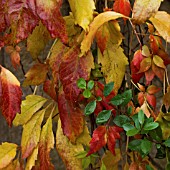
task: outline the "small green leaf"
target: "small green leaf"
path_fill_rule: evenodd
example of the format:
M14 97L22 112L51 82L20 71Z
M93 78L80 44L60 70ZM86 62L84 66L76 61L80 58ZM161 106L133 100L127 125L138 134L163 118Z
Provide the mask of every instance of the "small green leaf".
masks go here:
M128 148L131 149L133 151L140 151L141 147L141 144L142 140L141 139L138 139L134 140L130 142L129 141Z
M156 129L159 125L159 123L155 122L150 122L152 123L145 124L143 128L145 130L151 130Z
M132 116L132 118L135 124L135 127L139 130L141 130L141 128L138 117L138 114L136 114Z
M86 105L84 113L85 115L89 115L93 113L96 107L96 100L90 102Z
M105 97L109 95L113 89L114 85L114 82L109 82L111 83L106 84L104 88L103 93Z
M151 142L146 139L144 139L143 141L142 139L141 148L141 149L144 154L148 154L150 151L152 147L152 142Z
M110 103L116 106L121 105L124 101L123 97L121 97L123 96L119 94L117 95L113 98L111 99Z
M169 138L163 143L166 147L170 147L170 138Z
M87 154L87 151L83 151L75 155L75 157L80 158L85 158Z
M77 81L77 86L81 89L86 89L86 82L84 78L79 78Z
M105 110L101 111L98 115L96 119L96 123L99 124L104 123L108 121L111 115L111 110Z
M86 98L90 98L91 97L91 93L89 89L85 89L83 93L83 96Z
M87 85L87 88L90 90L92 90L94 86L94 81L92 80L90 80Z
M128 116L124 115L118 115L118 117L117 115L113 121L117 126L122 127L124 124L129 123L131 122L130 118Z
M140 124L143 125L145 119L144 114L144 113L141 109L138 113L138 119Z
M90 156L86 157L85 156L82 160L82 165L83 169L87 169L89 166L91 162Z
M122 94L122 95L124 99L124 100L122 104L123 106L127 105L132 98L132 90L131 89L126 91Z
M128 123L127 123L123 125L123 129L126 131L128 131L135 128L132 124Z
M103 162L102 160L102 166L101 164L100 170L106 170L106 167L104 163Z
M139 133L139 130L135 128L128 130L126 133L127 136L133 136Z
M98 101L102 101L102 99L99 95L96 99Z
M146 165L146 170L154 170L150 165Z
M127 113L129 116L132 112L132 106L130 106L129 108L128 106Z

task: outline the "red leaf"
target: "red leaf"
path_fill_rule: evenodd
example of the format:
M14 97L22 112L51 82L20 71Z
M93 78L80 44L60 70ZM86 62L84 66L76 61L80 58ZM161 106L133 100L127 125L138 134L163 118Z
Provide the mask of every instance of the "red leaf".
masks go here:
M155 75L155 74L151 68L145 72L146 84L147 85L151 84L150 83L153 79Z
M154 108L156 107L156 97L153 95L151 95L147 93L146 95L146 99L150 105Z
M96 128L93 133L92 140L90 142L90 149L87 155L88 156L91 154L96 152L104 146L106 145L107 140L106 136L107 138L106 133L106 126L100 126Z
M165 73L164 69L157 66L153 63L152 64L152 69L155 75L162 81L163 81L164 77L164 73Z
M164 51L160 49L157 51L157 55L163 59L164 63L165 66L169 64L170 64L170 56Z
M47 0L36 0L36 5L37 9L36 11L42 22L47 28L53 38L59 37L60 39L61 37L62 42L66 43L68 42L68 38L66 32L65 21L62 16L60 10L60 8L62 4L62 0L48 2Z
M122 128L115 126L110 126L108 130L107 137L108 135L107 144L109 149L115 156L115 149L116 139L120 139L120 132L124 131L123 130Z
M97 102L96 108L94 112L96 116L103 110L105 110L103 108L103 104L102 106L101 102Z
M150 46L153 52L153 54L157 54L158 51L160 46L162 47L162 43L161 39L157 36L150 35L149 37L150 41Z
M147 89L147 93L151 94L151 95L156 93L160 91L161 89L158 87L154 85L150 85Z
M113 9L114 11L122 14L126 16L130 16L131 8L131 6L129 0L115 0L114 4L113 5ZM127 19L124 19L125 22Z
M144 93L143 92L139 92L138 95L138 101L140 105L141 106L144 102Z
M58 97L58 107L60 115L61 122L62 126L63 132L69 139L70 140L74 143L76 139L83 131L84 124L84 120L82 111L78 105L74 102L71 100L67 100L63 91L61 91Z
M10 127L12 124L12 122L15 117L16 113L20 113L20 109L22 93L19 82L16 78L10 71L6 69L1 66L0 67L0 108L2 111L2 113L9 125Z

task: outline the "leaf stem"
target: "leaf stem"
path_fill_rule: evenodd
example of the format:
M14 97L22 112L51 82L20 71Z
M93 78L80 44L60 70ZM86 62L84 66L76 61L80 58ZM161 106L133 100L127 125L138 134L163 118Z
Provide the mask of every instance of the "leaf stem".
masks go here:
M57 43L58 39L59 38L56 38L53 43L48 53L46 60L50 57L52 49L53 49L55 44Z

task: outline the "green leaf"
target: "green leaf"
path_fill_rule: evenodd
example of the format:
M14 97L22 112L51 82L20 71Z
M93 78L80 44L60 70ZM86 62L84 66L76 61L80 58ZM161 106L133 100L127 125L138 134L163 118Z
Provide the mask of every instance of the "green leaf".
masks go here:
M152 147L152 142L151 142L146 139L144 139L143 141L142 139L141 148L141 149L144 154L148 154L150 151Z
M131 89L126 91L122 94L122 95L124 99L124 100L122 104L123 106L127 105L132 98L132 90Z
M140 124L143 125L145 119L144 114L144 113L141 109L138 113L138 119Z
M139 133L140 130L139 130L135 128L128 130L126 133L127 136L133 136Z
M113 89L114 85L114 82L109 82L111 83L106 84L104 88L103 93L105 97L109 95Z
M84 90L83 95L85 98L90 98L91 97L91 93L89 89L85 89L87 90Z
M92 90L94 86L94 81L92 80L90 80L87 85L87 88L90 90Z
M129 116L132 112L132 106L130 106L129 108L128 106L127 113Z
M91 162L91 160L90 156L88 157L86 157L82 159L82 165L83 169L84 169L88 168Z
M141 147L141 144L142 140L141 139L138 139L134 140L130 142L129 141L128 148L131 149L133 151L140 151Z
M132 116L132 118L135 124L135 127L139 130L141 130L141 128L138 118L138 114L136 114Z
M130 118L128 116L124 115L118 115L118 117L117 115L113 121L117 126L122 127L123 127L123 125L131 122Z
M146 170L154 170L150 165L146 165Z
M81 78L77 80L77 86L81 89L86 89L86 82L84 78Z
M145 130L151 130L156 129L159 125L160 124L156 122L152 122L148 124L145 124L143 128Z
M106 170L106 167L104 163L103 162L102 160L102 166L101 164L100 170Z
M96 99L98 101L102 101L102 99L99 95Z
M170 147L170 138L169 138L163 143L166 147Z
M134 128L135 128L132 124L128 123L127 123L123 125L123 129L126 131L128 131Z
M96 100L90 102L86 105L84 113L85 115L89 115L93 113L96 107Z
M108 121L111 115L111 110L103 110L103 111L99 113L96 119L96 123L99 124L104 123Z
M80 158L85 158L87 154L87 151L83 151L75 155L75 157Z
M121 105L124 101L124 100L121 94L116 95L114 98L111 99L110 103L116 106Z

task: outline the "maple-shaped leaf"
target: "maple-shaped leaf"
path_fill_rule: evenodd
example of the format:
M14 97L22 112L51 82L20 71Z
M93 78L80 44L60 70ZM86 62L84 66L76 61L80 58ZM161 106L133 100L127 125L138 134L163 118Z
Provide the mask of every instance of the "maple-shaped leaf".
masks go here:
M56 0L36 0L36 12L38 16L39 16L42 22L47 28L50 33L52 38L54 38L59 37L62 41L63 43L67 43L68 39L66 32L65 22L61 14L60 9L60 8L62 4L62 0L54 1Z
M20 113L20 109L22 93L20 86L20 84L16 77L8 70L3 67L0 64L0 108L2 112L2 113L10 127L12 124L12 122L15 117L16 113Z
M139 24L143 23L158 11L158 9L160 6L160 5L163 0L136 0L134 4L132 14L132 18L135 24Z
M62 61L59 68L59 77L61 82L63 86L63 90L65 94L65 98L68 100L77 101L78 97L79 94L81 90L77 87L77 80L80 78L84 78L85 80L89 80L90 76L91 69L94 68L94 60L92 55L91 52L88 52L87 55L84 56L80 58L79 56L80 52L79 48L77 47L73 47L64 54Z
M10 164L15 157L16 155L17 147L18 147L17 145L13 143L9 143L5 142L6 143L2 143L0 146L0 169L4 168Z
M82 163L81 159L77 158L76 155L84 151L83 145L79 143L73 144L69 141L68 140L66 136L64 136L60 119L59 118L58 125L56 135L56 148L66 167L70 170L82 170Z
M44 49L46 45L49 42L50 38L51 40L50 35L48 31L44 25L40 22L38 26L33 30L32 34L28 36L27 41L27 49L30 53L32 57L34 60L37 59L37 58Z
M43 96L33 95L28 95L27 97L26 95L26 100L23 100L21 106L21 114L17 114L13 122L13 124L14 126L23 125L27 123L31 118L33 115L34 114L46 103L47 99L42 97Z
M106 83L113 82L114 82L114 90L116 94L117 92L120 87L122 83L123 78L125 73L126 65L128 65L128 61L126 56L124 55L123 50L121 47L117 47L117 46L110 45L110 47L109 47L105 50L103 55L102 55L99 50L98 58L98 62L101 63L102 66L101 71L103 72Z
M86 32L88 29L88 27L90 23L93 19L93 12L95 8L95 4L93 0L83 0L79 1L75 0L68 0L70 5L70 7L72 11L73 15L75 19L75 24L76 24L80 25Z
M103 53L107 46L108 42L112 42L110 43L120 45L122 41L123 37L120 31L120 27L117 21L112 21L105 23L97 30L96 35L97 44L100 49L101 53L103 54Z
M68 137L71 142L75 143L76 138L83 132L84 123L84 119L83 114L81 109L78 105L78 104L70 100L67 100L63 91L60 91L60 93L58 97L58 107L60 115L60 117L62 125L63 133Z
M43 127L41 133L40 140L38 146L39 152L38 150L40 165L40 169L43 170L49 169L50 170L54 169L54 166L51 164L50 159L50 150L54 148L54 135L52 129L52 119L51 114L50 116L47 120L45 125Z
M151 21L158 32L167 42L170 42L170 22L168 22L170 19L170 14L166 13L168 12L162 11L158 11L154 16L149 19ZM152 2L155 3L155 2L156 1Z
M33 66L28 72L27 72L25 76L26 78L23 83L23 86L34 85L39 85L43 83L46 79L46 78L48 71L48 66L47 64L43 64L39 63L34 65Z
M97 152L99 150L104 146L106 145L107 141L107 131L106 126L100 126L96 128L93 132L92 140L90 142L90 149L87 155L88 156L93 153Z
M129 0L115 0L114 4L113 5L113 9L114 11L122 14L129 17L130 15L131 10L131 6ZM124 20L126 21L125 17Z
M39 141L40 138L41 126L44 116L45 110L42 110L33 115L31 119L23 126L23 131L22 135L21 144L22 157L23 159L29 157L32 153L34 149L37 145Z
M107 12L105 12L100 14L96 17L95 17L93 21L90 25L90 28L88 34L86 35L85 36L81 44L81 56L83 56L90 48L96 33L99 28L105 23L111 20L114 20L121 17L129 18L119 13L114 12L110 11Z
M35 161L37 160L38 152L38 146L35 148L34 149L32 153L27 159L25 170L31 170L34 165L35 165Z

